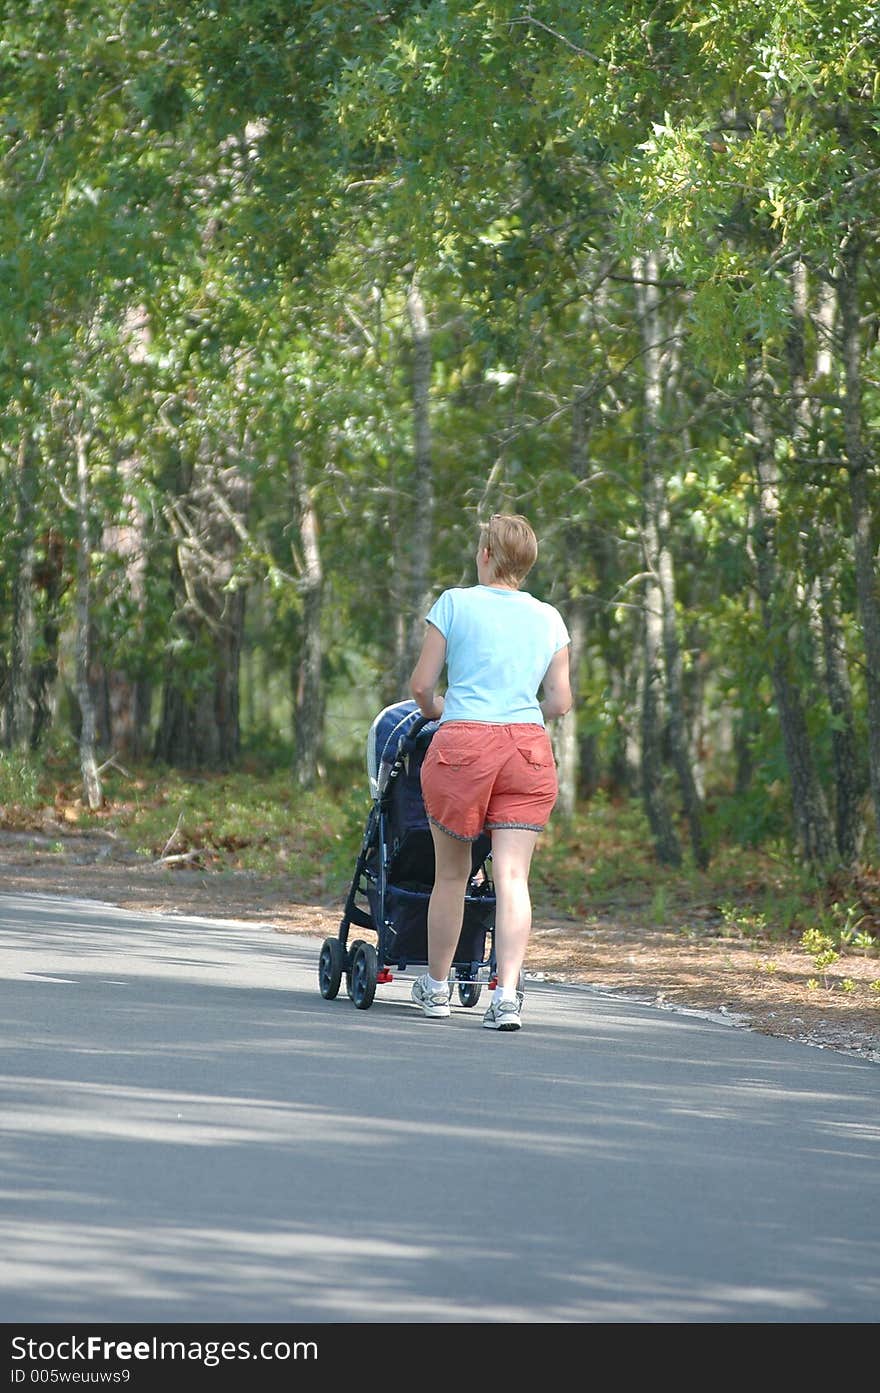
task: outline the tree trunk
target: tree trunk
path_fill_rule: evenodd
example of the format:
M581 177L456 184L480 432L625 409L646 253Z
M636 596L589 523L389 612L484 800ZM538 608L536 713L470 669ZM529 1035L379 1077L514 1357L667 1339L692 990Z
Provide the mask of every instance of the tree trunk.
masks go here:
M837 594L829 574L822 572L819 577L819 610L823 646L826 687L833 721L831 735L835 788L835 840L842 862L850 866L858 855L861 825L859 805L862 792L851 685L845 660L843 633L839 620Z
M770 389L761 363L749 358L750 407L755 445L756 499L754 550L763 624L768 643L769 661L791 787L795 833L801 858L810 866L828 865L834 858L834 846L825 799L816 774L803 704L797 679L790 665L790 618L777 562L778 472L764 394Z
M76 494L78 541L76 598L76 688L81 717L79 746L84 802L93 811L103 806L103 793L96 755L95 715L89 680L90 640L90 574L91 570L90 493L88 454L88 438L81 429L75 436L77 490Z
M585 645L586 620L583 600L567 594L564 605L570 637L570 675L573 705L557 724L553 742L558 764L559 786L558 809L561 816L571 818L576 810L581 758L581 752L578 740L579 677L580 662ZM583 392L576 392L572 403L571 474L578 482L586 479L588 467L588 438L585 399ZM564 529L564 572L566 576L577 577L584 544L583 523L578 519L571 519Z
M751 786L755 765L753 749L753 742L760 730L760 722L758 713L754 706L750 704L740 710L735 726L733 738L735 767L734 782L734 792L737 797L741 797L747 793Z
M646 447L643 483L643 547L646 577L643 588L642 649L642 695L640 733L640 771L643 802L659 860L665 864L679 865L682 859L680 846L664 793L661 718L663 682L661 665L663 631L662 596L656 570L656 556L659 548L654 507L649 494L654 485L653 474L647 462L649 451Z
M668 543L668 509L666 504L665 483L659 500L658 527L660 545L657 557L657 572L661 597L663 621L662 627L665 681L668 707L667 736L688 823L692 850L697 866L704 870L709 864L710 856L704 830L704 810L691 762L690 745L684 703L684 678L682 657L677 625L674 568L671 549Z
M129 456L121 461L120 474L124 487L125 521L105 527L103 541L105 551L115 552L121 560L125 578L126 596L131 605L131 622L136 631L134 638L142 640L147 606L148 519L135 487L142 462ZM139 654L128 668L114 667L105 673L106 717L106 742L112 750L131 760L142 760L149 743L153 682ZM136 372L148 358L153 336L149 310L143 304L134 304L127 311L125 325L129 359Z
M649 581L644 589L643 654L641 728L641 778L643 802L659 860L664 864L679 865L682 859L680 845L663 790L663 770L661 716L662 673L661 668L662 638L662 623L659 586Z
M98 723L101 742L117 754L135 761L143 757L148 744L152 686L140 663L133 662L131 668L105 664L102 657L97 656L93 665L95 688L101 695L101 718ZM124 498L127 520L105 525L102 540L103 551L119 556L125 580L125 599L130 608L129 617L133 646L142 633L146 603L146 574L147 562L146 515L131 485L138 467L135 459L122 461L120 473L125 486Z
M564 818L571 818L576 811L580 766L580 750L577 727L578 687L578 673L580 657L583 651L585 638L585 619L583 604L574 599L567 606L567 624L571 640L570 658L572 705L568 713L556 723L557 729L553 736L553 742L558 764L559 787L558 812Z
M861 250L855 234L850 234L842 249L838 283L843 358L846 390L843 407L845 446L847 458L858 608L865 653L865 680L867 697L869 781L875 821L875 842L880 848L880 601L875 570L870 490L874 477L874 462L867 443L863 419L861 371L860 297L858 284Z
M412 504L404 527L395 530L400 532L400 576L403 583L400 608L399 648L396 666L398 698L409 695L409 678L420 651L424 635L424 618L432 599L430 585L434 506L434 490L430 412L430 391L432 368L432 343L427 313L417 277L413 276L407 289L407 308L412 340L412 392L414 447L412 481L408 494Z
M229 769L240 754L239 674L246 590L234 577L250 504L250 485L236 465L219 466L207 461L195 465L190 484L169 502L167 513L176 544L172 572L175 641L170 648L163 689L162 713L155 744L155 758L175 767Z
M15 506L12 595L12 634L7 715L7 743L12 750L25 751L30 748L34 719L32 700L32 670L35 624L34 601L34 521L36 486L36 472L30 435L24 430L19 442L14 489Z
M859 835L859 807L860 787L858 750L850 680L845 657L845 644L837 587L831 571L835 543L829 525L820 517L815 521L804 518L809 543L807 559L815 575L816 608L822 656L822 676L832 716L831 740L835 790L834 807L835 841L842 861L850 865L856 857ZM809 315L809 287L805 263L797 262L792 277L793 320L789 342L792 394L792 438L804 454L812 445L821 456L823 448L821 409L810 397L806 356L806 327ZM825 286L816 316L820 347L815 362L814 382L821 382L831 376L832 362L831 345L836 307L833 288Z
M668 545L668 508L665 479L659 457L659 438L662 427L664 392L657 256L652 253L637 261L634 267L643 346L644 382L643 506L642 515L643 548L645 564L643 652L644 658L642 720L642 784L646 810L661 862L680 864L681 851L662 787L663 773L661 715L666 698L667 735L690 823L693 849L699 864L705 864L698 795L692 778L686 746L679 650L674 611L674 568Z
M301 639L293 673L294 711L294 740L293 777L298 787L309 788L314 785L318 773L323 730L324 705L322 672L323 656L322 621L324 583L319 544L317 518L312 497L305 478L302 460L297 451L291 457L289 473L292 502L302 549L302 575L300 583L302 602Z
M640 775L639 735L640 645L642 610L629 604L623 609L623 621L617 622L613 598L618 586L620 569L617 541L601 529L596 532L592 545L597 574L597 588L601 599L595 613L594 621L604 659L607 691L606 713L610 726L607 761L607 781L611 791L628 797L634 794L639 785ZM601 779L601 771L596 771L593 776Z
M613 717L608 765L608 779L611 791L627 796L633 796L640 785L641 765L640 664L637 657L638 648L634 642L632 663L628 665L623 661L612 666L609 675L609 696Z
M33 665L31 686L34 716L31 738L32 749L38 748L54 717L54 693L58 675L61 620L59 611L60 601L65 588L64 567L64 540L59 530L49 529L43 538L44 554L37 568L35 577L38 587L43 592L44 602L42 657Z

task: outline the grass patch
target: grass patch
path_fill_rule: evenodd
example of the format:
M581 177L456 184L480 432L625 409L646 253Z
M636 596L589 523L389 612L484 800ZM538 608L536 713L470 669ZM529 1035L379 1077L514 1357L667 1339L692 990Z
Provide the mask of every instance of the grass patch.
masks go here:
M0 751L0 821L4 816L12 820L17 814L30 812L42 805L45 796L41 786L42 768L31 755Z
M291 898L328 891L349 872L352 841L357 851L362 833L353 800L340 796L329 798L325 790L296 790L285 772L256 776L245 773L189 776L168 770L151 784L139 779L127 797L110 800L100 819L146 858L188 859L208 868L256 872L263 875L283 875L291 886Z
M0 755L0 826L45 828L60 822L72 830L106 829L145 859L208 871L249 872L282 880L292 900L342 904L350 884L370 808L366 770L359 761L334 764L314 790L297 790L285 765L254 761L230 773L189 773L152 767L125 771L110 765L104 775L105 807L92 814L81 802L79 772L69 754L42 766ZM666 930L689 937L740 938L764 945L812 943L811 931L828 939L828 951L851 948L873 953L880 934L880 872L864 868L820 882L805 873L776 843L764 848L732 843L716 843L710 868L702 871L687 859L677 868L658 865L640 801L601 793L567 819L555 815L539 842L533 865L532 893L536 917L561 917L579 923L606 922L651 932Z

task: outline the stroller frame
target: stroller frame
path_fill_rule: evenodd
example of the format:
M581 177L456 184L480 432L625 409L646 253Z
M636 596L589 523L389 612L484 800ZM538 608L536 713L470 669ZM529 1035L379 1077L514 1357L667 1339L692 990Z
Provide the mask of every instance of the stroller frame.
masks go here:
M413 701L405 701L385 709L375 721L369 737L371 742L383 717L397 722L369 775L373 798L337 936L323 940L317 973L322 998L335 1000L345 977L347 995L358 1009L368 1009L374 1001L377 986L394 981L393 969L402 974L412 965L427 965L427 909L433 882L433 843L418 784L420 765L438 723L425 718ZM491 838L485 833L474 843L471 874L466 888L462 931L450 971L450 991L456 987L461 1006L476 1006L484 984L496 985L496 966L494 936L495 894L491 871ZM376 943L348 936L353 925L376 933Z

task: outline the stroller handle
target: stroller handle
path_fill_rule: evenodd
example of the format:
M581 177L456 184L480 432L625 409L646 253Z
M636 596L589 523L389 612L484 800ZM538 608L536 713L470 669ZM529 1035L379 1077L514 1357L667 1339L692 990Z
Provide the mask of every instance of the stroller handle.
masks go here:
M380 791L382 797L386 799L390 796L391 788L398 777L408 756L415 751L418 736L425 727L433 723L430 719L419 713L417 717L411 721L410 728L405 736L401 739L395 756L388 770L387 781Z
M418 736L426 726L434 723L431 718L426 717L420 713L417 718L413 720L406 735L402 740L399 749L399 753L403 754L409 752L415 748L415 743Z

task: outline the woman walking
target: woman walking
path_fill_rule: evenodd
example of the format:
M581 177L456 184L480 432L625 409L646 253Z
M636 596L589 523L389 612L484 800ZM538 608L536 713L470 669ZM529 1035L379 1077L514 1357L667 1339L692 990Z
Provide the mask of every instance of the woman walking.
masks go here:
M411 693L423 715L439 723L421 769L422 793L434 843L435 877L428 908L428 972L414 982L411 994L429 1020L450 1016L449 974L462 926L465 892L471 872L472 843L485 831L490 835L496 902L495 939L497 986L483 1020L484 1027L502 1031L517 1031L522 1023L517 991L532 925L529 879L533 851L558 796L555 760L545 723L570 709L569 635L559 611L520 589L536 560L538 547L534 531L523 516L497 514L481 527L476 557L477 585L445 590L430 609L421 653L411 676ZM446 668L445 696L435 690Z

